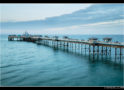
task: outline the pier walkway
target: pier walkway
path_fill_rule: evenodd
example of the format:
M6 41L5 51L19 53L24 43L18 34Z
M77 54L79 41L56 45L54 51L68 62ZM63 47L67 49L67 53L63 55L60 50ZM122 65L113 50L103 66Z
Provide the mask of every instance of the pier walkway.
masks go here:
M120 54L118 55L123 55L124 43L116 42L112 42L112 40L111 42L112 38L103 38L103 41L98 41L97 38L89 38L89 40L85 40L73 39L69 38L66 36L62 38L60 38L57 36L52 37L46 36L43 37L42 35L27 35L29 36L21 35L9 35L8 38L9 41L13 41L15 40L22 41L33 42L39 45L43 45L50 46L56 48L62 48L66 49L70 48L75 49L80 49L80 50L84 49L85 51L88 50L89 54L96 54L94 53L100 54L111 55L112 50L110 49L113 48L114 48L114 51L115 55Z

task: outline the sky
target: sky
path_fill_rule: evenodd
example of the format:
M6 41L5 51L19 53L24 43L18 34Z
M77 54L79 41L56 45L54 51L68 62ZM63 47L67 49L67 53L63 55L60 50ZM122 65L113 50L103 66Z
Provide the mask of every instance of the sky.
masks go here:
M92 5L93 4L0 4L1 11L0 18L1 16L0 22L14 22L23 21L38 20L43 20L49 17L58 16L66 14L69 14L78 10L87 8L88 7Z
M54 28L44 29L42 32L42 33L47 34L52 34L50 33L55 34L65 34L65 33L69 35L71 31L71 34L77 34L82 35L80 34L93 35L91 34L105 35L103 34L108 35L112 34L114 35L118 34L120 35L124 34L124 20L116 20L114 21L103 22L97 23L89 24L75 25L66 27ZM36 32L31 31L34 33Z
M0 29L1 33L8 34L21 34L26 31L27 31L31 34L70 34L68 35L75 34L79 34L81 35L86 34L90 35L95 34L101 35L108 34L119 34L123 35L124 33L124 8L123 4L107 4L109 5L103 4L0 4L0 23L5 23L0 25L1 26L3 26ZM40 20L41 22L38 21Z

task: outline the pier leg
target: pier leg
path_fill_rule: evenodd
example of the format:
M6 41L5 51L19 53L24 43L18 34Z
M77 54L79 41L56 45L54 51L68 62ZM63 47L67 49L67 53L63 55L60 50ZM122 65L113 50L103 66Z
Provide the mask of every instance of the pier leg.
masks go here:
M57 49L58 47L58 40L57 42Z
M67 49L69 49L69 43L67 41Z
M53 46L53 41L51 42L52 44L52 48Z
M83 51L83 44L81 44L81 55Z
M86 43L85 45L85 55L86 53Z
M115 48L115 55L117 55L117 48Z
M93 44L93 56L95 52L95 46Z
M120 48L120 57L122 54L122 48Z
M71 43L72 45L72 52L73 50L73 43Z
M72 43L70 41L70 49L72 49Z
M107 46L105 51L106 51L105 55L106 54L107 55Z
M120 62L121 60L122 52L122 48L120 48Z
M55 40L54 42L54 49L55 47Z
M62 45L61 41L60 40L60 49Z
M53 48L54 46L54 40L53 42Z
M101 52L103 55L103 45L102 48Z
M81 42L80 44L80 54L81 52Z
M99 46L97 46L97 54L99 54Z
M109 54L111 55L111 48L110 46Z
M75 44L75 53L76 51L76 42Z
M53 43L53 48L54 46L54 41L52 41Z
M47 45L47 40L45 40L45 45Z
M70 49L72 49L72 43L70 41Z
M116 60L117 52L117 48L115 48L115 58Z
M64 43L64 51L65 49L65 41Z
M91 49L91 45L89 45L89 54L90 56Z
M80 43L78 43L78 51L80 54Z
M72 48L72 43L70 41L70 51Z
M93 59L94 61L95 50L95 46L93 44Z

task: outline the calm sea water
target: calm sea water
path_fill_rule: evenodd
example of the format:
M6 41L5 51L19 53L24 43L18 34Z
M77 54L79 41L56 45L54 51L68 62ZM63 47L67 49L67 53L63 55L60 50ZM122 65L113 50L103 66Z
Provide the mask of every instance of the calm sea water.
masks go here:
M40 45L38 45L34 43L29 42L9 41L7 39L7 35L1 35L0 42L1 51L0 54L1 59L0 61L1 65L0 66L1 72L1 77L0 82L1 80L1 86L123 86L123 80L124 82L123 73L123 58L121 59L117 58L116 60L113 54L110 56L95 56L95 60L87 54L81 54L64 50L57 49L46 46ZM92 36L86 35L70 35L69 37L73 38L82 39L87 39L90 37L97 37L101 40L104 37L112 37L114 41L118 41L123 42L123 36L121 35L108 35L110 36L104 35L96 35Z

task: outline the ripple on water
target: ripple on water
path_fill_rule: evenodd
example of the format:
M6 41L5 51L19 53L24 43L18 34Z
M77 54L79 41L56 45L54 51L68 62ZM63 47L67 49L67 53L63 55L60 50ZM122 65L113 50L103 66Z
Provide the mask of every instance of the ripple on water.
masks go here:
M10 73L13 73L19 71L19 69L7 70L9 71L2 69L1 68L1 73L2 75L6 75Z
M75 53L68 52L60 50L53 50L53 48L49 48L44 46L38 46L35 44L27 42L14 42L2 41L2 51L3 49L2 56L2 66L0 66L2 79L1 78L2 84L2 85L7 86L56 86L76 86L81 86L88 85L86 86L93 85L122 85L123 73L122 75L123 69L120 68L119 60L116 60L117 64L112 63L111 61L116 61L112 58L100 57L95 56L94 60L90 58L86 55L78 55Z
M4 68L9 68L16 67L19 66L17 67L30 64L32 62L26 62L20 63L18 62L14 64L4 65L0 67L1 69Z
M3 83L6 79L7 82L9 79L13 79L17 77L19 77L16 73L15 75L3 78L5 77L3 75L1 80Z

